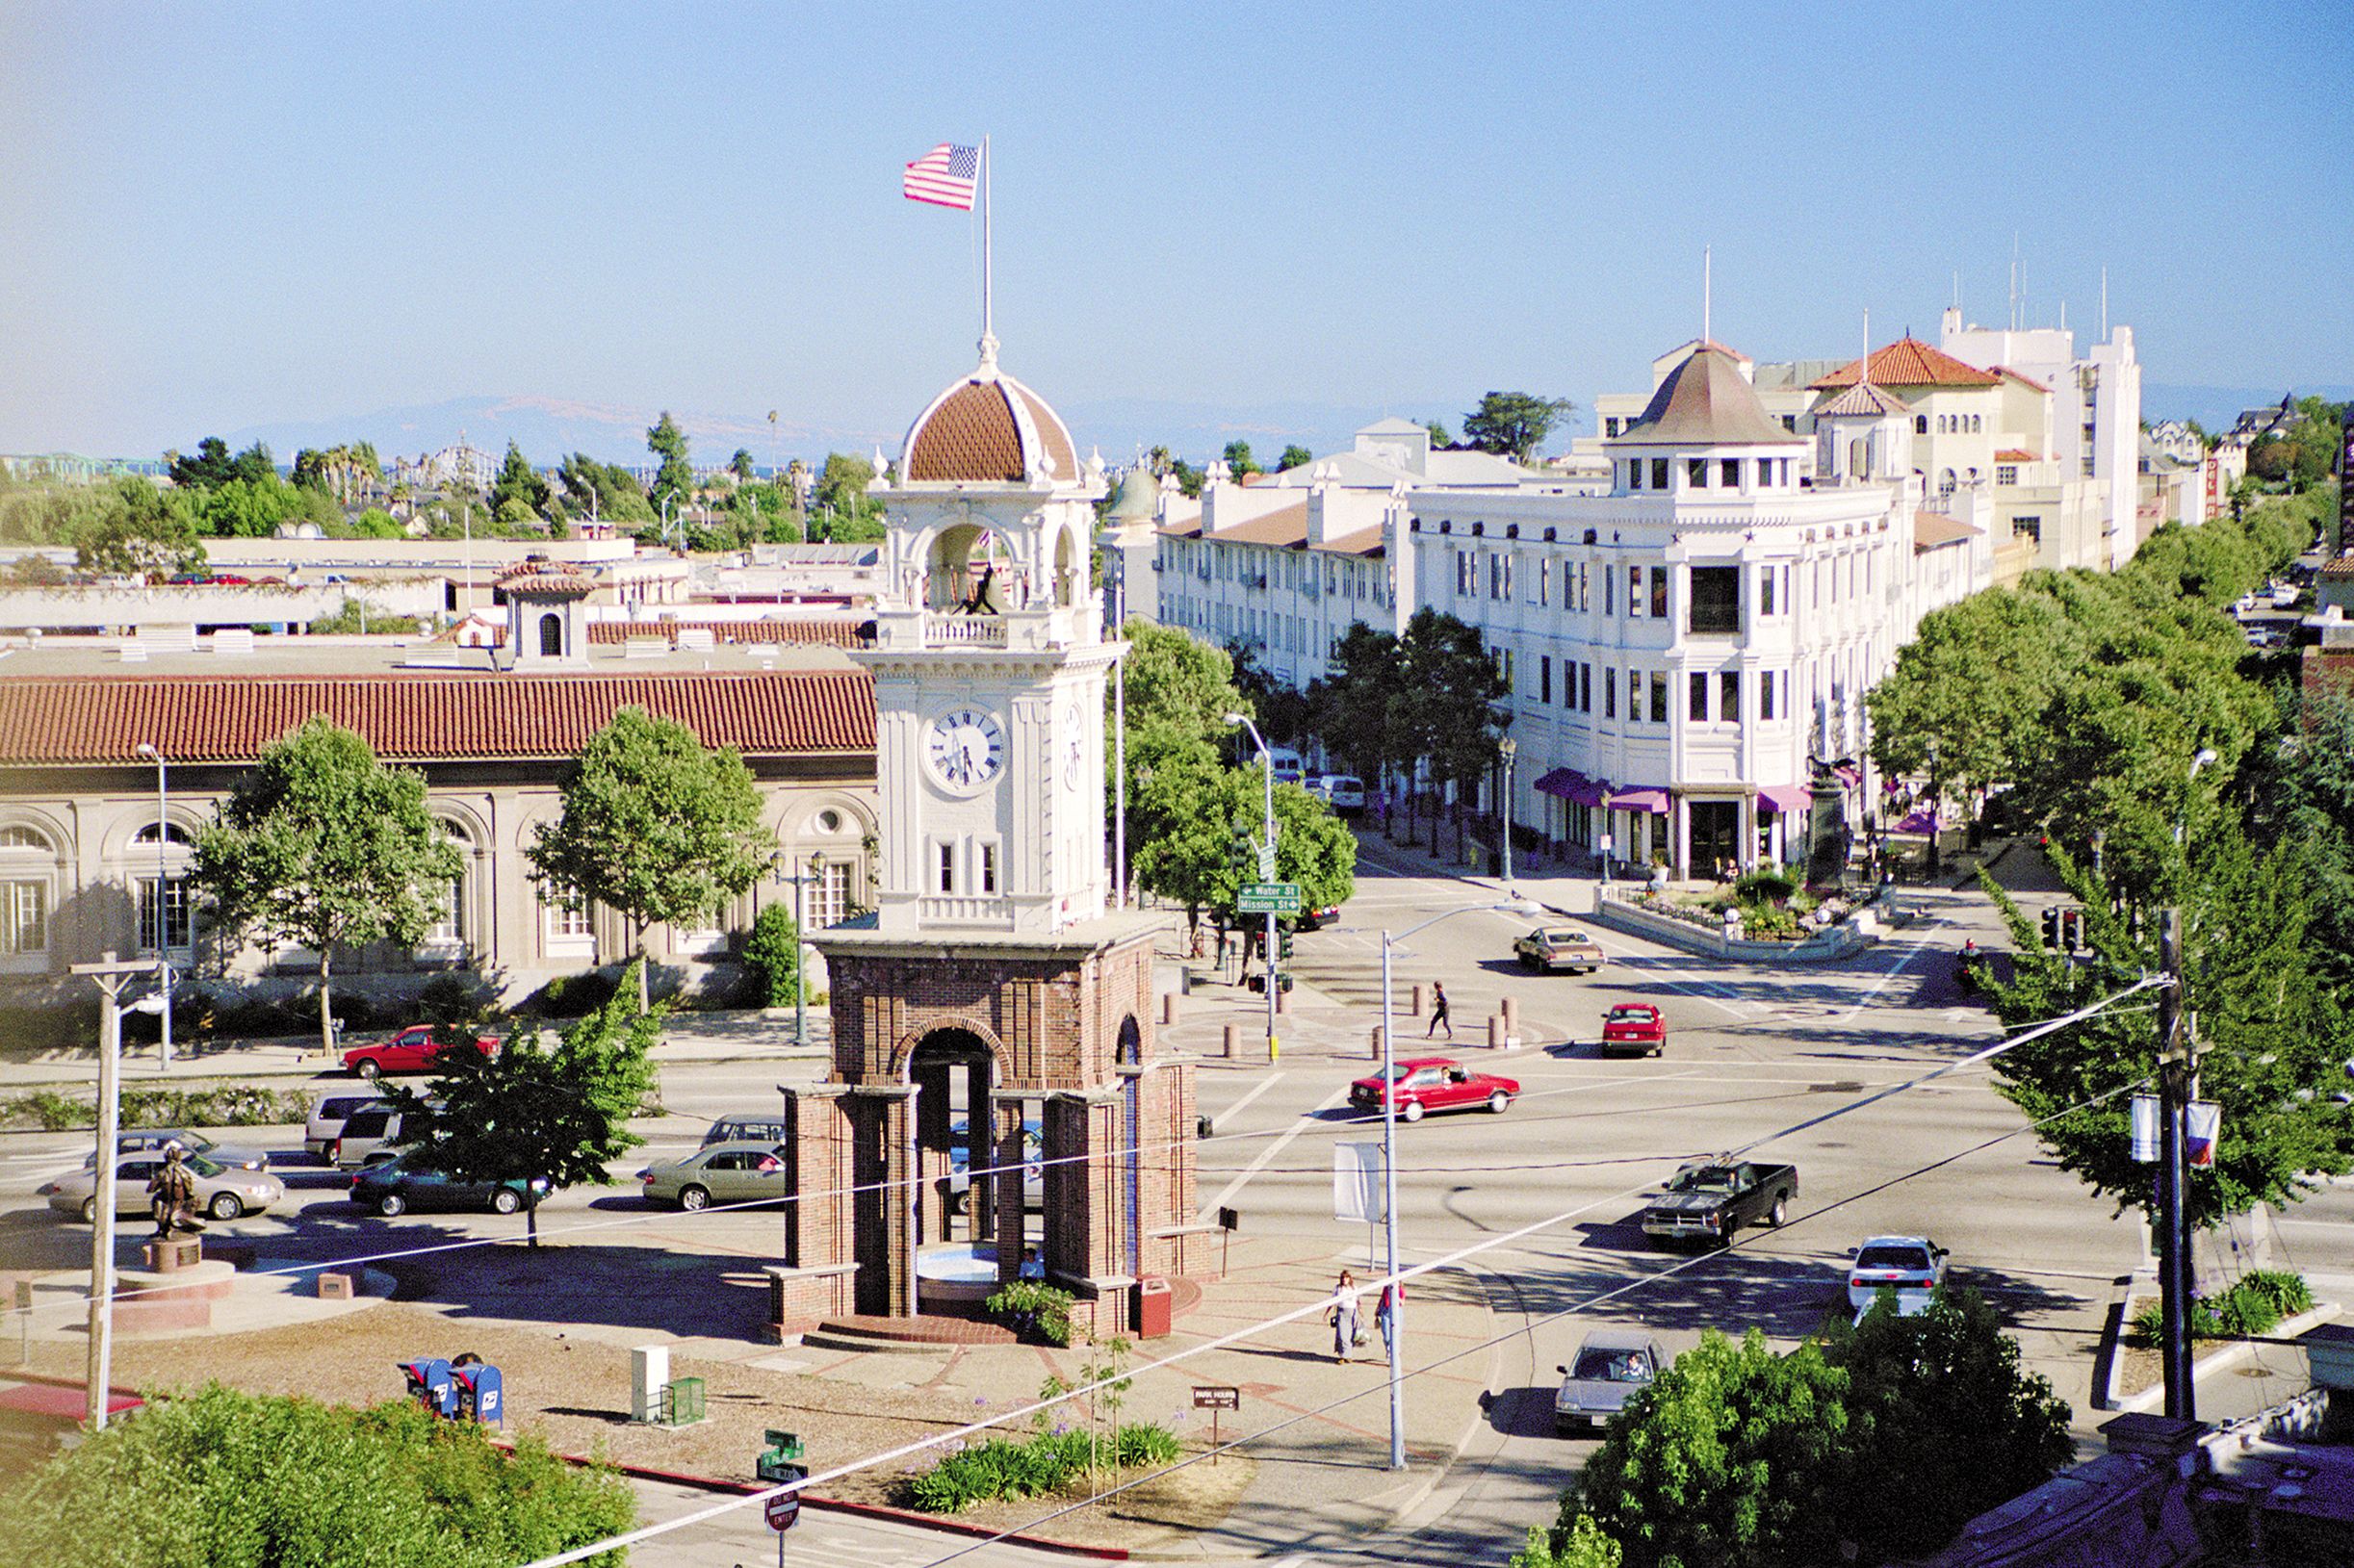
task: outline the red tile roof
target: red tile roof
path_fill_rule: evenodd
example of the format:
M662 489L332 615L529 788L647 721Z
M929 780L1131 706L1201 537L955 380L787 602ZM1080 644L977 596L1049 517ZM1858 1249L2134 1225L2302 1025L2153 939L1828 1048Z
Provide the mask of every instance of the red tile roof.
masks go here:
M1925 510L1917 510L1914 515L1914 547L1917 553L1975 537L1982 531L1976 525Z
M2007 367L1999 366L1992 368L1997 375L2015 381L2039 393L2049 393L2051 388L2047 385Z
M1214 529L1204 536L1217 541L1291 548L1303 547L1306 541L1307 502L1304 501L1243 523Z
M271 742L321 713L359 733L388 761L569 758L621 707L634 706L686 724L707 744L761 755L871 751L876 741L871 681L863 671L738 674L538 675L452 673L364 675L337 678L127 676L0 679L0 762L28 766L139 762L138 744L155 744L171 762L251 760Z
M624 645L633 640L661 638L675 645L680 630L691 628L710 631L715 643L751 645L765 644L812 645L850 649L871 647L876 637L872 619L724 621L665 619L655 622L594 622L588 628L591 645Z
M2041 460L2038 453L2023 449L2004 449L1996 450L1995 459L2001 462L2032 462Z
M1869 378L1875 385L1896 388L1926 387L1984 388L1998 385L1998 378L1910 336L1871 353ZM1857 362L1851 362L1813 383L1810 390L1828 390L1852 385L1857 379Z
M1385 540L1384 527L1378 525L1343 535L1329 536L1324 543L1309 548L1324 553L1382 559L1385 554Z
M1026 477L1022 431L1012 409L1017 398L1036 432L1050 478L1066 484L1079 478L1079 467L1067 430L1058 415L1033 393L1009 377L969 379L944 396L920 421L908 439L906 476L914 481L983 483L1019 482Z

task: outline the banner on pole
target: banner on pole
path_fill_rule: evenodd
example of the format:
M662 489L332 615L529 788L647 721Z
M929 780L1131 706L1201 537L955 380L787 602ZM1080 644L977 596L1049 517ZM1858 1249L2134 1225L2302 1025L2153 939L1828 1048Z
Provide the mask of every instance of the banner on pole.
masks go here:
M2155 1163L2160 1159L2160 1109L2159 1097L2151 1094L2135 1094L2131 1099L2131 1147L2133 1159L2139 1163Z
M2220 1108L2218 1102L2191 1102L2186 1109L2186 1157L2190 1168L2212 1168L2219 1135Z
M1370 1222L1381 1213L1382 1145L1377 1142L1337 1143L1333 1148L1333 1211L1335 1221Z

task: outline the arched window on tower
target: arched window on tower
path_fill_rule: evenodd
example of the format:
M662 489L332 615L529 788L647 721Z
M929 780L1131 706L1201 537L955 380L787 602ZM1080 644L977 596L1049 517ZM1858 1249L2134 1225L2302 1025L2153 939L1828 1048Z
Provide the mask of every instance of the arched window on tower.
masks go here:
M551 611L542 614L539 623L539 654L546 657L561 657L565 655L563 619L558 613Z
M47 924L56 871L56 850L47 835L30 826L13 825L0 828L0 962L12 968L37 968L46 964L49 945Z

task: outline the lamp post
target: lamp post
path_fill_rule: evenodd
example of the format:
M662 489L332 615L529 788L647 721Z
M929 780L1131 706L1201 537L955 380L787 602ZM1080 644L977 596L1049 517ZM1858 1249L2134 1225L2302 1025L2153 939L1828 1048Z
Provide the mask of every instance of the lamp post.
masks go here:
M1258 863L1262 881L1274 881L1276 871L1277 835L1273 805L1273 777L1271 752L1250 716L1234 711L1224 716L1227 724L1245 727L1257 748L1264 772L1264 842ZM1277 944L1276 914L1270 910L1265 918L1266 1030L1272 1061L1276 1047L1277 988L1276 960Z
M1613 848L1613 835L1611 787L1605 783L1600 790L1601 829L1598 837L1600 856L1599 887L1606 889L1611 881L1611 860Z
M1513 883L1513 771L1517 749L1516 741L1508 736L1501 740L1499 747L1502 768L1502 791L1500 801L1503 882L1508 888Z
M2192 1283L2187 1219L2186 1107L2197 1096L2195 1043L2188 1039L2182 991L2180 904L2167 907L2160 914L2160 966L2170 983L2159 991L2159 1071L2161 1099L2159 1203L2163 1232L2160 1264L2164 1413L2171 1418L2195 1419L2195 1385L2192 1368L2189 1321ZM2184 877L2187 880L2187 792L2175 825L2176 843L2183 850ZM2218 759L2213 749L2201 749L2189 764L2188 780Z
M1406 1466L1403 1416L1403 1382L1404 1294L1396 1285L1399 1261L1395 1147L1396 1112L1393 1028L1393 955L1396 943L1454 915L1479 911L1522 915L1537 913L1539 907L1525 900L1508 899L1497 904L1468 906L1441 912L1396 935L1384 928L1382 934L1381 1073L1383 1111L1384 1271L1392 1284L1387 1376L1390 1435L1389 1469L1401 1472Z
M168 1070L173 1059L171 998L174 975L169 960L168 926L166 888L168 824L167 761L157 747L142 741L135 747L136 754L155 760L157 776L157 872L155 901L156 918L156 955L161 990L160 1029L160 1065Z
M102 998L96 1144L93 1172L91 1271L89 1304L87 1372L88 1422L94 1431L105 1427L111 1372L119 1100L120 990L132 977L159 966L162 961L117 961L110 950L99 963L70 965L70 973L90 976L100 988ZM162 1000L158 993L132 1005L140 1011L149 1011Z

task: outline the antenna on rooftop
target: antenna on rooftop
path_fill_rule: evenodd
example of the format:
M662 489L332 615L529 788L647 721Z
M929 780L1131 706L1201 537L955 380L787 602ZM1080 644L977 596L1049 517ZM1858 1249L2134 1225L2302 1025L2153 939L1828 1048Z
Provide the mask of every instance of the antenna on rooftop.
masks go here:
M1863 353L1859 363L1859 385L1869 385L1870 369L1869 364L1871 350L1870 311L1867 305L1862 312L1863 331Z
M2019 234L2014 230L2014 247L2009 275L2008 330L2017 331L2020 326L2020 295L2021 270L2019 254Z
M2101 339L2106 342L2109 336L2108 300L2107 269L2104 265L2101 270L2100 322Z
M1712 247L1704 245L1703 308L1703 328L1700 339L1704 345L1712 340L1713 272Z

